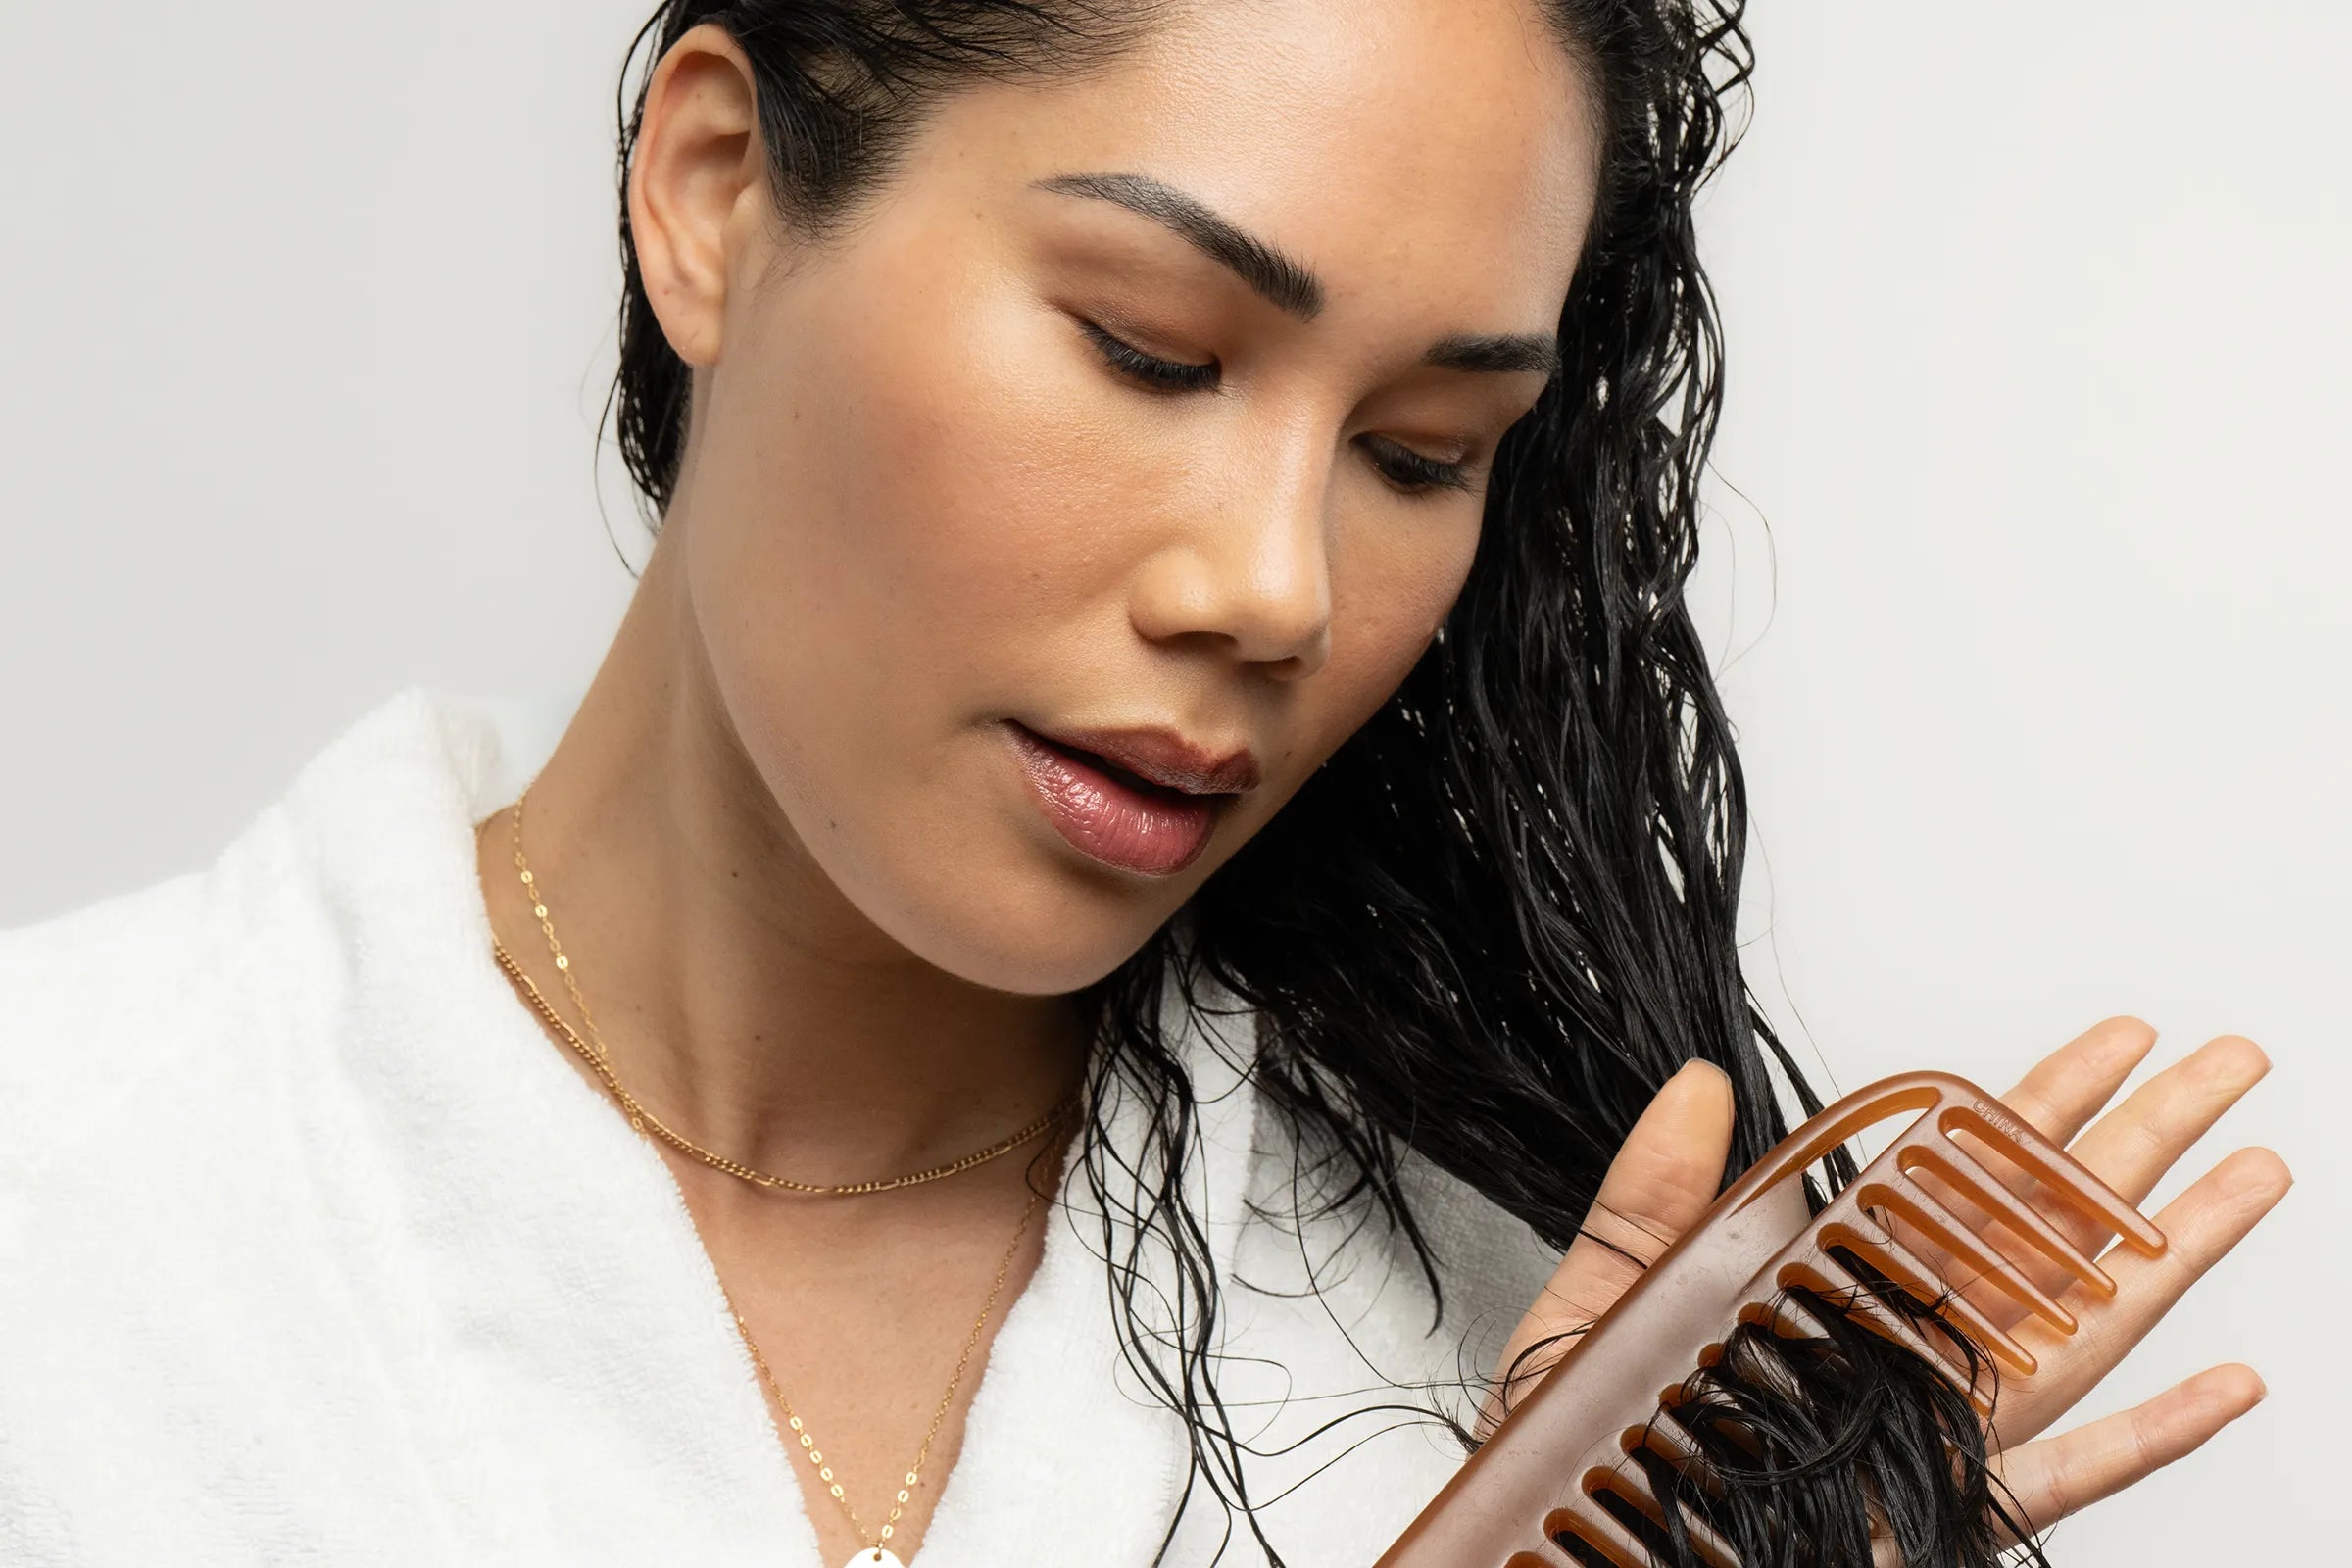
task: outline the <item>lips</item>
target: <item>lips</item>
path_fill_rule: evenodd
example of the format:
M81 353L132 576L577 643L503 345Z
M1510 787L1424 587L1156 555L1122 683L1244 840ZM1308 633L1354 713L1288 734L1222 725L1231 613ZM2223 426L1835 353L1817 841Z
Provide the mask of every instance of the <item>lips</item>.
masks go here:
M1004 721L1016 757L1044 815L1068 843L1102 863L1148 875L1169 875L1189 865L1207 844L1222 803L1234 798L1230 793L1190 794L1145 778L1102 756L1049 740L1014 720Z
M1242 793L1258 785L1259 765L1247 745L1221 753L1197 742L1171 727L1150 725L1113 728L1056 728L1049 732L1030 731L1046 742L1152 783L1192 795Z

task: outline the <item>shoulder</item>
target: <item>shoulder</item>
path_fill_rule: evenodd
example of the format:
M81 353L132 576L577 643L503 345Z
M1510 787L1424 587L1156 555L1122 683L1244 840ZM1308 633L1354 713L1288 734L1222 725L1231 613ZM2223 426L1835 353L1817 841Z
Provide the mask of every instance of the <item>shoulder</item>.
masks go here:
M497 705L408 686L373 706L314 754L288 785L203 867L0 934L0 1195L24 1186L47 1164L105 1140L113 1158L137 1158L144 1129L206 1115L259 1113L262 1102L286 1098L289 1081L348 1009L356 970L386 939L391 915L459 881L470 853L462 813L466 784L494 771L488 760L518 720Z
M274 955L267 934L281 925L291 848L279 810L266 811L207 866L0 933L0 1178L27 1176L48 1159L101 1129L122 1130L125 1112L164 1073L213 1043L252 991L255 972Z

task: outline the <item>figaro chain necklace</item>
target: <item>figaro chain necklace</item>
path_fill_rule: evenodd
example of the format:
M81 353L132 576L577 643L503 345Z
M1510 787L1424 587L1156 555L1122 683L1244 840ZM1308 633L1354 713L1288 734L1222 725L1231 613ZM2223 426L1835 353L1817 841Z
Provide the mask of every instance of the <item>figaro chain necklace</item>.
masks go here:
M1076 1092L1025 1128L988 1148L944 1165L884 1180L847 1184L809 1184L773 1176L707 1151L668 1128L640 1104L619 1082L552 925L544 888L529 867L521 847L522 810L530 789L527 784L513 808L513 854L518 876L588 1034L585 1040L557 1012L493 933L493 949L501 967L524 990L534 1007L595 1070L627 1114L632 1128L643 1136L650 1127L663 1139L706 1163L760 1186L839 1196L873 1193L939 1179L990 1160L1035 1138L1076 1104ZM1042 1194L1033 1188L1013 1236L999 1264L987 1298L965 1341L915 1459L905 1473L890 1512L878 1533L869 1536L802 1417L793 1409L722 1281L719 1285L740 1335L763 1382L785 1413L790 1430L863 1544L845 1568L904 1568L888 1544L921 1471Z

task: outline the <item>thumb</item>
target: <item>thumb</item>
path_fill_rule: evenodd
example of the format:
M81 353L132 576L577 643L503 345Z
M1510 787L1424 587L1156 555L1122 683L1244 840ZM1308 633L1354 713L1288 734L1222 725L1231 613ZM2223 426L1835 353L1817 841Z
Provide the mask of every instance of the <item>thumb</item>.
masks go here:
M1507 1341L1498 1359L1485 1416L1490 1423L1518 1401L1567 1350L1574 1341L1544 1348L1519 1370L1504 1398L1501 1385L1522 1349L1546 1338L1587 1326L1607 1311L1645 1268L1703 1214L1716 1198L1733 1137L1735 1104L1730 1077L1713 1063L1693 1059L1666 1082L1638 1120L1606 1172L1592 1211L1539 1299Z

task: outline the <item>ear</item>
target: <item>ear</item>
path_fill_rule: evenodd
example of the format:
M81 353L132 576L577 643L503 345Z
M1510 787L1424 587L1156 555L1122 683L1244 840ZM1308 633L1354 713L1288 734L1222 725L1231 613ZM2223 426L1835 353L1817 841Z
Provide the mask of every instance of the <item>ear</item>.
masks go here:
M754 68L734 39L718 25L703 23L683 33L659 62L649 86L628 180L628 215L641 277L652 308L671 348L690 366L708 366L718 354L731 269L767 210L763 149L758 123Z

